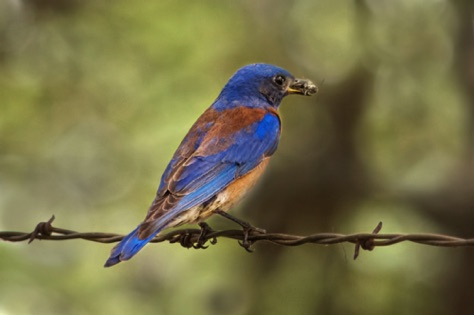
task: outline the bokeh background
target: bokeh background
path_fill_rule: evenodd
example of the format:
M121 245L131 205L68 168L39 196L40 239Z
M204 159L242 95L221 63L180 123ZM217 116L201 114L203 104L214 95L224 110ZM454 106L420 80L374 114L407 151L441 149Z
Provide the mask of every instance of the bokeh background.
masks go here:
M29 230L55 213L55 226L82 231L127 233L143 219L168 160L192 123L207 108L236 69L251 62L277 63L297 76L310 78L321 85L318 97L288 97L282 105L283 133L281 144L258 188L232 213L270 231L305 235L318 232L369 232L382 220L385 233L442 233L464 237L474 237L474 65L473 2L469 0L263 1L124 1L0 0L0 230ZM235 241L223 240L206 250L190 250L168 243L150 245L131 261L109 269L102 268L112 246L83 241L36 241L31 244L0 242L0 314L233 314L474 314L474 252L472 248L441 248L405 243L362 253L358 261L352 261L353 245L282 247L263 243L255 245L255 253L249 255ZM236 228L221 217L207 221L214 228Z

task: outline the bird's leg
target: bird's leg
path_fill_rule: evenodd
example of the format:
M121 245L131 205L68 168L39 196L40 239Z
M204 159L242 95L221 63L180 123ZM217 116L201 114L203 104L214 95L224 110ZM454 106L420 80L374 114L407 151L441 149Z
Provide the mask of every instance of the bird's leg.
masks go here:
M216 209L215 212L216 213L236 223L242 227L243 231L243 241L238 243L245 249L249 252L253 252L253 251L250 247L253 243L248 239L250 234L253 232L261 233L266 233L266 230L256 227L247 222L235 217L220 209Z
M200 222L199 225L201 229L200 233L196 242L193 246L194 249L205 249L209 247L204 245L208 240L208 234L209 234L215 231L205 222ZM217 239L215 237L210 239L210 243L213 245L217 243Z
M239 225L244 229L250 229L261 233L265 233L267 232L263 229L256 227L255 227L249 223L231 215L223 210L217 209L214 212L230 220Z

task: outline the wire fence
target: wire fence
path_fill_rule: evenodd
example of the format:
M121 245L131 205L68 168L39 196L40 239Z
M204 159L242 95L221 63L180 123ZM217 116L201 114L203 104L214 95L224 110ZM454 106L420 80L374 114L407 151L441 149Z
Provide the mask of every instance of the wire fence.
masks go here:
M309 243L323 245L330 245L342 243L350 243L355 244L354 259L358 257L360 249L372 250L376 247L392 245L407 241L425 245L447 247L474 247L474 238L463 238L439 234L424 233L406 234L379 234L382 227L381 221L371 233L342 234L336 233L319 233L303 236L278 233L269 233L259 228L252 228L248 230L214 230L206 224L201 224L201 229L180 229L161 234L154 238L151 242L156 243L167 241L171 243L178 243L187 248L207 248L206 243L216 244L218 238L226 238L238 240L240 245L251 252L250 246L258 242L264 241L284 246L298 246ZM51 224L56 217L52 216L50 220L38 223L33 232L0 231L0 239L5 241L16 242L28 241L30 244L34 239L45 240L66 240L79 239L102 243L114 243L123 239L125 235L97 232L81 232L55 227Z

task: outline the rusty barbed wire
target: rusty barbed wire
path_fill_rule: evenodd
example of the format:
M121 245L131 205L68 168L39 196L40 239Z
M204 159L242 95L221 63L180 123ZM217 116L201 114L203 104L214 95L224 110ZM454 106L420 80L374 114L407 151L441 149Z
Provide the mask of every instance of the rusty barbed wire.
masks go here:
M354 259L358 257L360 248L367 250L372 250L376 247L393 245L403 242L412 242L425 245L445 247L469 247L474 246L474 238L462 238L440 234L428 233L400 234L378 234L383 226L381 221L371 233L340 234L336 233L318 233L306 236L293 235L280 233L270 233L258 228L252 228L248 234L245 230L214 230L206 224L201 224L201 229L183 229L173 230L155 237L151 242L156 243L167 241L171 243L178 243L187 248L207 248L206 243L215 244L220 237L238 240L240 245L250 251L249 247L257 242L264 241L284 246L298 246L309 243L323 245L330 245L342 243L350 243L355 244ZM124 235L112 233L92 232L81 232L55 227L51 224L55 219L54 214L49 221L38 223L33 232L0 231L0 239L11 242L19 242L26 241L30 243L34 240L66 240L79 239L102 243L113 243L122 240Z

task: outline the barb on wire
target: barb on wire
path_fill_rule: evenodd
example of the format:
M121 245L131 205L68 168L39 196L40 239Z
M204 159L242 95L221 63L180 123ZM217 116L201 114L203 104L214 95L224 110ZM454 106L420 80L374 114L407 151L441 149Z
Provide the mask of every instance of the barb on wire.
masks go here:
M348 242L355 245L354 260L358 257L360 248L371 251L376 247L392 245L407 241L425 245L447 247L474 247L474 238L462 238L439 234L418 233L414 234L379 234L382 227L381 221L371 233L342 234L336 233L319 233L306 236L292 235L280 233L267 233L264 229L254 228L250 231L240 230L214 230L206 224L200 224L201 229L178 229L157 236L150 242L157 243L167 241L171 243L178 243L187 248L206 249L205 243L216 244L219 237L238 240L240 245L249 250L249 246L260 241L265 241L284 246L297 246L309 243L323 245L329 245ZM52 223L55 219L54 214L48 221L38 223L33 232L0 231L0 239L12 242L19 242L28 240L30 244L34 239L45 240L63 240L80 239L103 243L113 243L122 240L124 235L111 233L91 232L82 233L71 230L54 227Z

